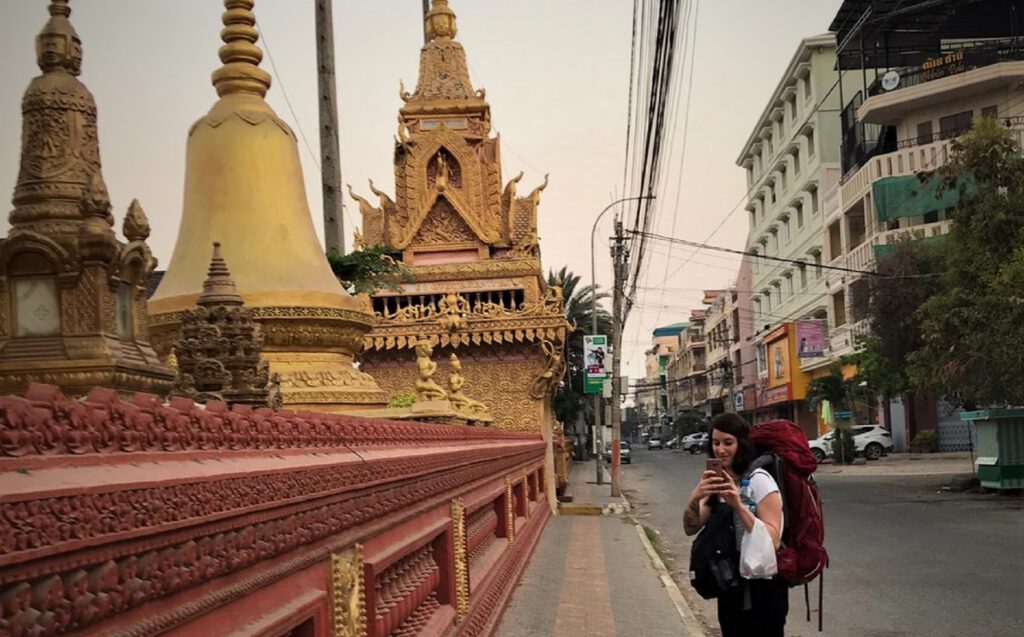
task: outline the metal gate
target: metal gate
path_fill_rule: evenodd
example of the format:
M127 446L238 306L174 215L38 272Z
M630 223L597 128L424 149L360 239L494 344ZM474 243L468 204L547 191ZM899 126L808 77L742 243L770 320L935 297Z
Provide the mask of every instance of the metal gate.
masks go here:
M962 410L940 399L937 403L937 434L939 451L966 451L975 449L977 444L976 431L973 422L960 420Z

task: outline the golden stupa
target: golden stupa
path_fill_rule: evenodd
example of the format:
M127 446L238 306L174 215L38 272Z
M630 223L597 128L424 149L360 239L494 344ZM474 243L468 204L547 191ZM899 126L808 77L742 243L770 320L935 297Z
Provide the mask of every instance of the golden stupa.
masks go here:
M384 403L387 398L370 376L355 369L352 361L374 319L358 298L348 295L334 276L315 232L304 188L295 135L264 100L272 80L259 66L263 54L259 46L252 0L225 0L220 58L224 65L211 76L220 99L188 132L183 213L176 244L166 273L149 304L151 334L156 351L167 358L178 334L183 311L194 306L207 274L209 244L220 242L224 258L230 263L237 289L261 325L265 340L263 353L273 372L280 374L284 407L326 410Z

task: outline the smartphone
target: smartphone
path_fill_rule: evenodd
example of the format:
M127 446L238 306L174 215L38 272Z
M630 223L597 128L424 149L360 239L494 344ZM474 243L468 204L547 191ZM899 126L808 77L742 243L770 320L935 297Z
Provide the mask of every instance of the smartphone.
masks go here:
M721 460L716 458L710 458L706 460L706 470L716 472L720 477L724 477L724 472Z

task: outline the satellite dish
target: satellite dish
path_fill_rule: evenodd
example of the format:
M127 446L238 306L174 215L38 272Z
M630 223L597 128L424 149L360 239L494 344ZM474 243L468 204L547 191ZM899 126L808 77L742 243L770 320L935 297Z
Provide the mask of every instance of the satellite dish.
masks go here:
M891 70L882 77L881 86L886 91L891 91L898 87L900 80L900 76L897 71Z

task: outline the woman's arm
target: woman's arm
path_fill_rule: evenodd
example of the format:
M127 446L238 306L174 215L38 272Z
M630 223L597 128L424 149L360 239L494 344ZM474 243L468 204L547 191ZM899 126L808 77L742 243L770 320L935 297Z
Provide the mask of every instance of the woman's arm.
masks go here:
M712 494L717 492L723 481L715 471L705 471L702 475L701 479L691 494L683 516L684 532L689 536L696 534L707 522L710 512L710 507L708 503L708 497Z
M756 512L756 517L764 523L768 530L776 550L779 548L781 540L782 514L782 502L780 494L776 491L765 496L757 503ZM731 482L724 486L719 495L736 511L746 531L751 532L754 526L754 516L740 499L738 490L735 484Z

